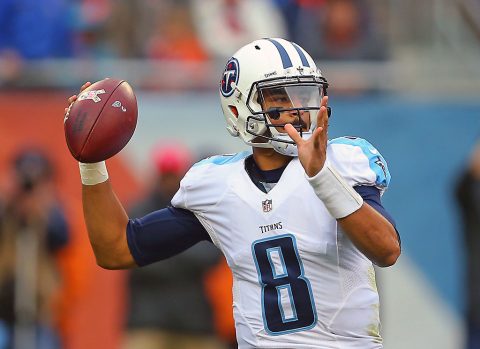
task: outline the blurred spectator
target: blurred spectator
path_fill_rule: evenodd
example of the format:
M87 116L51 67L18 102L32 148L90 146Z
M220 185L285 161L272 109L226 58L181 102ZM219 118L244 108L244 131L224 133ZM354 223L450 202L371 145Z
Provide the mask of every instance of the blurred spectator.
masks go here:
M324 5L327 0L274 0L275 4L278 6L285 20L288 36L289 39L297 43L306 42L304 41L310 42L310 36L314 37L318 35L318 28L316 28L319 9ZM307 35L307 41L303 36Z
M214 246L200 243L177 256L149 266L132 270L129 279L129 307L125 349L208 349L223 348L221 342L215 337L211 307L206 298L204 287L204 278L207 271L219 261L220 254ZM155 170L155 178L147 197L134 206L130 213L130 217L140 217L145 214L169 205L171 199L179 187L179 182L191 165L192 159L190 152L183 145L162 143L154 148L151 157Z
M122 0L117 0L112 8L112 11L108 26L108 35L119 57L124 58L143 58L148 39L151 31L153 18L159 13L167 13L168 9L167 1L152 1Z
M112 14L107 26L107 34L108 40L119 57L126 58L148 58L144 66L151 66L151 73L141 78L143 87L149 89L167 89L171 90L182 89L189 85L203 87L206 83L205 78L210 68L209 64L200 64L208 61L209 56L199 39L193 25L190 10L190 2L186 0L150 0L146 1L126 0L118 0L112 8Z
M154 22L152 35L146 48L146 55L148 58L180 61L205 61L208 57L201 44L193 27L189 6L177 5L171 8L167 17L162 20L158 20Z
M112 14L108 26L108 35L119 56L126 58L146 58L187 62L205 61L209 57L198 39L193 25L188 1L158 0L140 1L132 0L118 0L112 8Z
M476 349L480 348L480 142L478 142L474 150L470 161L467 167L460 177L457 186L457 198L461 212L463 221L463 227L466 256L466 302L467 308L466 315L467 337L466 349Z
M109 36L109 24L113 9L117 5L111 4L111 0L88 0L74 1L70 0L74 4L72 12L72 23L75 33L75 56L81 58L95 58L116 57L117 53L115 49L114 44Z
M326 60L378 60L385 59L387 50L372 9L367 1L363 0L276 0L278 5L285 17L290 35L290 39L296 42L310 52L314 58Z
M232 293L233 281L232 273L224 257L221 258L221 259L208 273L205 280L205 288L207 296L208 297L213 308L213 312L215 327L217 335L227 343L231 349L238 348L236 337L235 325L232 311L233 297Z
M52 307L61 283L55 257L58 251L67 244L69 236L66 219L55 196L53 185L53 170L52 165L45 155L35 150L31 150L20 153L12 164L14 171L14 181L11 195L4 203L0 212L0 349L53 349L60 348L60 341L54 328L55 316Z
M280 12L272 0L203 0L201 1L192 1L191 4L194 21L198 35L203 45L212 56L223 58L229 56L240 47L249 42L262 37L284 37L286 33L285 25Z

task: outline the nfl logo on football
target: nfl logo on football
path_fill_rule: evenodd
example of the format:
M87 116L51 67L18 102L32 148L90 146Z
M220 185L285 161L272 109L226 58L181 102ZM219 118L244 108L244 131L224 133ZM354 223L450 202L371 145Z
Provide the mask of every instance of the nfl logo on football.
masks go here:
M262 204L263 212L270 212L272 209L272 200L270 199L266 199L268 200L262 201Z

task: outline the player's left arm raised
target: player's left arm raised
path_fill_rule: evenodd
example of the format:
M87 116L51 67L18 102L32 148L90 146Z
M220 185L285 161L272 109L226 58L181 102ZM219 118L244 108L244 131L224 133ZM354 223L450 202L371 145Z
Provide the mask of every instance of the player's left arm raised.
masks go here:
M398 235L393 225L379 212L363 201L362 197L350 186L334 168L325 164L326 160L327 143L328 117L327 109L328 97L323 97L317 120L317 128L307 141L302 138L292 125L286 125L285 129L291 138L297 143L299 159L306 172L307 178L318 196L322 200L332 216L336 218L341 227L357 247L361 251L375 264L382 267L390 266L395 263L400 254L400 243Z

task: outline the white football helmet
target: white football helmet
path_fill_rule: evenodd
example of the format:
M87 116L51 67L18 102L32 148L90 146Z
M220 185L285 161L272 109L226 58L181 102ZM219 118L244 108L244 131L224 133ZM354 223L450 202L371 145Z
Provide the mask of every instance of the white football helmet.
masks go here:
M227 124L227 129L232 136L239 137L247 144L254 147L273 148L279 153L290 156L298 156L296 145L283 130L285 124L290 123L296 128L304 139L309 138L317 126L316 121L322 97L327 94L328 83L316 66L314 61L306 51L296 44L280 38L269 38L254 41L241 48L228 61L224 70L219 89L222 108Z

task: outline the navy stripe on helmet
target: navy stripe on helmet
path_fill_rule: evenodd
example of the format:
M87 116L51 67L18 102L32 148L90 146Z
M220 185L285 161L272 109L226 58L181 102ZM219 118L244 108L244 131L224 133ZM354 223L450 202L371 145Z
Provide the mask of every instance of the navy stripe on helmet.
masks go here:
M277 49L280 55L282 62L284 70L285 69L293 66L292 62L286 50L282 45L282 44L275 40L271 39L266 39L269 41L273 43Z
M292 44L296 50L299 55L303 66L310 67L309 63L308 62L307 58L302 49L296 44L292 42Z

